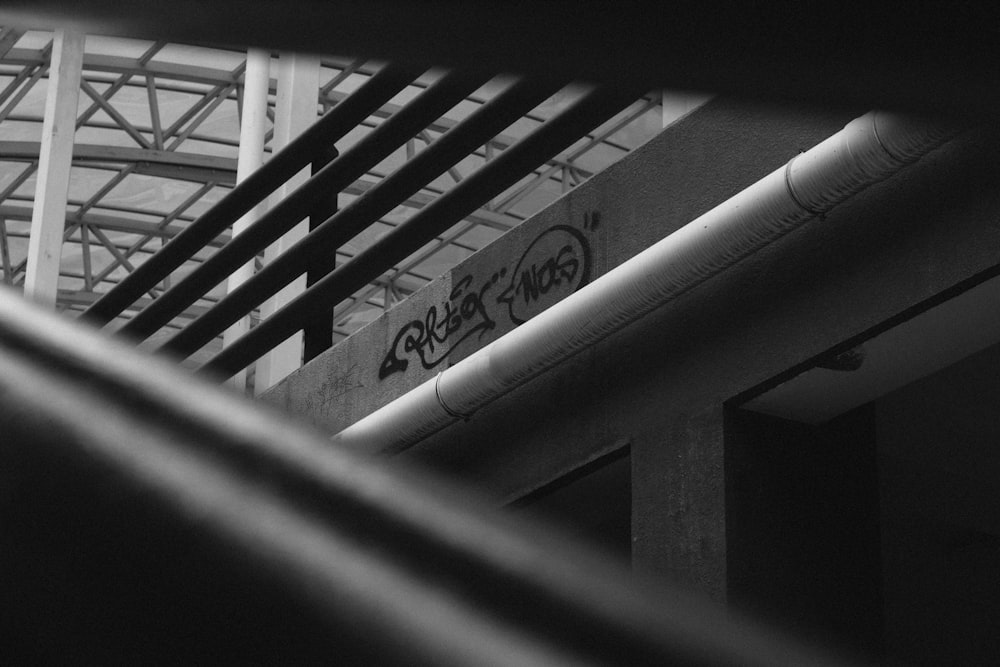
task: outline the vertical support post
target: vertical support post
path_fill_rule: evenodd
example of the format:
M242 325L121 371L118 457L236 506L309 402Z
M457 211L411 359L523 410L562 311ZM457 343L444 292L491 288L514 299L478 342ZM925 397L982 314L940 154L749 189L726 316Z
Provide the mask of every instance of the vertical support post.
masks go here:
M724 412L721 401L714 398L693 404L673 405L656 420L649 419L632 434L632 483L633 569L644 576L671 580L707 594L720 603L727 601L726 520L724 463Z
M308 362L332 346L333 326L333 306L328 310L319 311L303 330L303 363ZM338 210L338 192L329 192L328 197L318 202L309 219L309 228L310 232L317 228L330 216ZM336 268L336 251L330 258L324 258L308 269L306 277L307 287L310 287ZM335 145L319 149L312 163L312 175L316 175L320 170L339 155Z
M47 94L44 112L39 165L35 193L25 277L25 295L37 302L54 307L56 300L71 167L80 86L85 35L73 31L57 30L54 35Z
M317 120L320 63L317 56L283 53L280 58L274 129L273 151L279 150ZM301 366L303 336L300 331L256 362L255 393L259 394ZM261 306L261 319L267 318L306 289L306 278L302 275ZM265 263L272 261L286 249L306 236L308 232L308 222L302 222L265 251ZM308 179L308 170L304 169L275 193L273 204L292 192Z
M6 227L6 219L0 216L0 260L3 272L3 282L8 285L13 285L12 268L9 245Z
M236 180L241 182L263 164L270 79L270 53L260 49L249 49L247 53L247 63L245 71L239 147ZM266 199L234 223L232 232L234 237L242 232L267 211ZM223 347L229 346L250 329L250 314L243 317L223 333ZM253 275L254 265L252 261L236 270L227 280L227 293L231 292ZM244 370L235 375L229 382L238 390L246 389L247 372Z

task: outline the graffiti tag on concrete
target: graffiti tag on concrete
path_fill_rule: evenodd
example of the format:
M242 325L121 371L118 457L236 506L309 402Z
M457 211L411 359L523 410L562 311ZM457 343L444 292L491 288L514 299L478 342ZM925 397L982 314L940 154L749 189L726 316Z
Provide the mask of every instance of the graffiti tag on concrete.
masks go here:
M569 225L553 225L537 236L511 268L501 267L485 279L478 280L470 273L457 280L447 302L427 308L422 318L409 321L399 329L388 352L380 365L379 378L384 379L395 373L406 371L411 361L418 361L424 369L433 369L445 361L466 341L480 339L505 319L516 326L589 282L591 270L591 253L588 241L583 232Z

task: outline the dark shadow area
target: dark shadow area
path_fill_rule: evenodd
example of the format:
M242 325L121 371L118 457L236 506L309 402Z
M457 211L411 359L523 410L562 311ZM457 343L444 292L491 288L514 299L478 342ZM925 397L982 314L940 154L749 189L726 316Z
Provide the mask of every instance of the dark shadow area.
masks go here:
M726 413L727 543L728 590L730 603L780 624L802 638L875 659L881 654L882 624L878 479L876 462L874 409L866 405L818 427L734 409Z
M520 513L540 520L558 524L564 531L627 562L631 554L631 459L629 447L624 447L594 461L512 503L510 507Z

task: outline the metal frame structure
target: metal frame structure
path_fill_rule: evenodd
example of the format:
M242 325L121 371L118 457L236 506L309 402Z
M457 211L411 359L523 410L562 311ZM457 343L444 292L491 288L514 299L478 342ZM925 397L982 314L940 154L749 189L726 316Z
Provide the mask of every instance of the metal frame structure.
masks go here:
M57 307L74 313L85 309L225 195L234 186L246 52L121 38L87 37ZM608 164L626 154L660 128L659 94L651 94L580 140L412 256L342 302L334 311L335 338L342 338ZM4 283L17 286L24 282L25 251L39 150L40 102L44 97L51 51L51 34L3 27L0 31L0 270ZM450 190L481 165L492 160L574 98L574 91L565 91L496 136L382 218L378 226L336 251L339 265ZM373 188L402 163L419 155L440 136L495 95L497 85L485 86L409 140L404 147L341 190L342 206ZM380 64L362 59L322 58L316 117L335 107L380 69ZM343 142L348 147L406 107L410 100L439 76L432 70L362 122ZM147 295L153 299L229 240L225 233ZM220 286L197 301L167 326L175 331L182 321L196 317L224 295ZM269 117L273 120L276 81L271 81Z

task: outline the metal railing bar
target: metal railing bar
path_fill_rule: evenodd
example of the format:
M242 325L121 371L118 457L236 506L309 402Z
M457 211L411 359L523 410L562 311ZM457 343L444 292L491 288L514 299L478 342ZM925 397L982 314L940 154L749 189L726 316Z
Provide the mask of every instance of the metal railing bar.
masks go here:
M82 317L103 325L122 312L136 299L182 264L192 255L216 237L269 193L309 163L314 144L331 144L348 132L359 122L405 86L420 72L415 68L388 64L354 93L281 151L274 154L266 164L234 188L232 192L174 238L162 249L86 310Z
M414 132L445 112L488 80L488 76L453 73L445 76L344 154L333 160L316 175L271 209L184 279L129 322L121 331L139 339L146 338L198 297L219 283L268 245L278 239L310 213L316 199L344 189L368 169L390 154Z
M226 297L211 311L165 343L161 349L178 354L190 354L209 341L246 312L277 292L299 275L318 258L333 251L392 209L401 201L480 145L489 137L513 123L527 110L534 108L564 84L532 79L520 79L489 103L479 108L462 123L444 135L365 194L352 202Z
M5 527L0 596L16 613L4 614L5 647L37 656L72 645L75 658L100 665L122 656L140 665L169 655L183 663L218 654L242 663L267 654L282 662L320 662L334 655L353 664L830 664L829 659L693 595L638 583L620 566L581 548L554 530L490 511L485 504L439 480L330 446L322 436L242 398L196 379L166 360L156 359L36 307L5 289L0 292L0 426L5 434L0 461L10 491L0 495L0 513Z
M601 88L590 91L561 113L550 120L417 213L405 223L381 238L349 262L335 270L210 360L202 367L207 371L228 376L248 365L300 329L310 313L333 306L382 273L386 266L402 261L428 241L449 228L487 200L519 180L526 171L534 168L548 156L580 138L580 134L606 119L635 100L641 91L633 92Z

